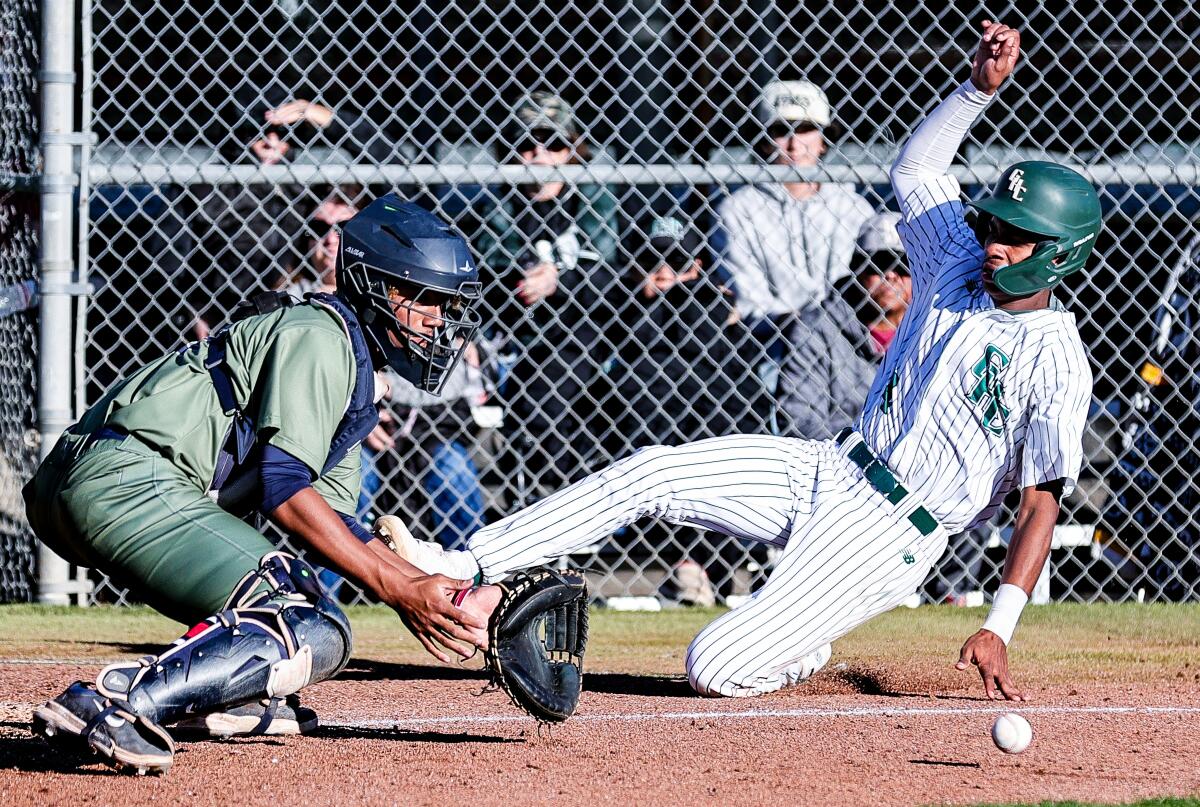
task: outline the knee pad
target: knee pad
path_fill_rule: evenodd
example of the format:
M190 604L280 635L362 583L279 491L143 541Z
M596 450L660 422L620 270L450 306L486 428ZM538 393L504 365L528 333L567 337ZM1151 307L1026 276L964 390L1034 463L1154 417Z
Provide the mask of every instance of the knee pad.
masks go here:
M221 611L191 629L159 656L148 656L131 663L113 664L101 671L97 684L102 695L127 701L135 712L163 725L191 714L202 714L225 706L263 698L282 698L311 683L328 679L341 670L349 659L352 642L350 623L337 604L322 594L315 571L306 563L280 551L263 556L258 569L240 580Z

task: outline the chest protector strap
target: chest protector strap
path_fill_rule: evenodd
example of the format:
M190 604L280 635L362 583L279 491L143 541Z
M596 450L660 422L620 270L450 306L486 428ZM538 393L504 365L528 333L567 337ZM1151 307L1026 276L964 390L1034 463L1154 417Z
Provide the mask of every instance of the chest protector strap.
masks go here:
M266 292L252 296L235 310L231 323L224 326L208 338L206 366L223 412L232 418L230 435L219 452L210 491L219 492L218 501L232 511L244 510L248 500L253 498L249 489L257 485L256 453L252 453L256 440L254 420L245 413L236 398L227 362L227 346L230 330L238 322L249 317L266 314L295 305L290 296L281 292ZM349 338L355 363L355 383L347 410L335 430L321 475L328 472L341 462L352 447L366 437L379 421L374 404L374 375L367 344L354 313L333 295L310 293L306 301L333 311L343 323Z

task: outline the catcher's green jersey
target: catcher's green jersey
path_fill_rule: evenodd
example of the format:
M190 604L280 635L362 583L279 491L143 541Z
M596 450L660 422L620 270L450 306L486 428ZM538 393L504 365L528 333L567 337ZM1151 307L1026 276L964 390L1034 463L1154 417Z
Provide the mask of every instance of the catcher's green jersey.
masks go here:
M349 339L339 318L331 310L310 303L239 321L228 335L226 361L236 398L247 416L253 420L260 444L271 444L297 457L317 475L325 464L331 440L347 408L355 381L355 364ZM206 491L212 481L217 455L230 427L231 418L223 413L205 363L209 346L202 341L153 362L115 386L85 414L77 431L89 433L105 423L119 427L157 450L200 488ZM354 514L360 482L360 447L353 448L336 468L314 482L314 487L339 513Z

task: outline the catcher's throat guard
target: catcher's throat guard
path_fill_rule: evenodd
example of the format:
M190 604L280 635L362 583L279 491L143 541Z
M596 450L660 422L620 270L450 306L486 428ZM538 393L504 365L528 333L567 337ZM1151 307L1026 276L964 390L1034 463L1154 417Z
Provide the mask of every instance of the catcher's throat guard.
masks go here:
M485 654L488 667L494 679L504 690L515 705L543 723L562 722L575 713L582 689L583 659L588 633L588 597L586 580L581 571L541 568L522 572L500 585L504 595L489 620L489 647Z
M1093 249L1102 224L1102 213L1098 194L1086 178L1072 170L1054 163L1038 161L1025 161L1013 165L1004 172L989 195L968 205L977 211L975 230L981 245L986 242L991 218L996 218L1011 226L1032 234L1038 239L1030 258L994 271L993 282L1007 295L1024 296L1055 286L1066 276L1083 268Z

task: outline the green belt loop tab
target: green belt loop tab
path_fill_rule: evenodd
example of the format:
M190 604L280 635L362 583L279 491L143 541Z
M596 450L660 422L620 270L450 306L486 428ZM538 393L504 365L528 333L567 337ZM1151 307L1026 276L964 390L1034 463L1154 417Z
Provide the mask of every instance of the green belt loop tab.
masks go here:
M938 526L937 522L923 506L918 508L907 517L922 534L926 536L932 533Z
M896 478L887 465L880 461L863 441L848 452L847 457L863 470L864 477L873 487L884 495L891 504L898 504L909 492ZM938 523L924 507L920 505L907 518L926 537L938 528ZM840 445L852 434L852 430L846 429L837 435L836 440Z

